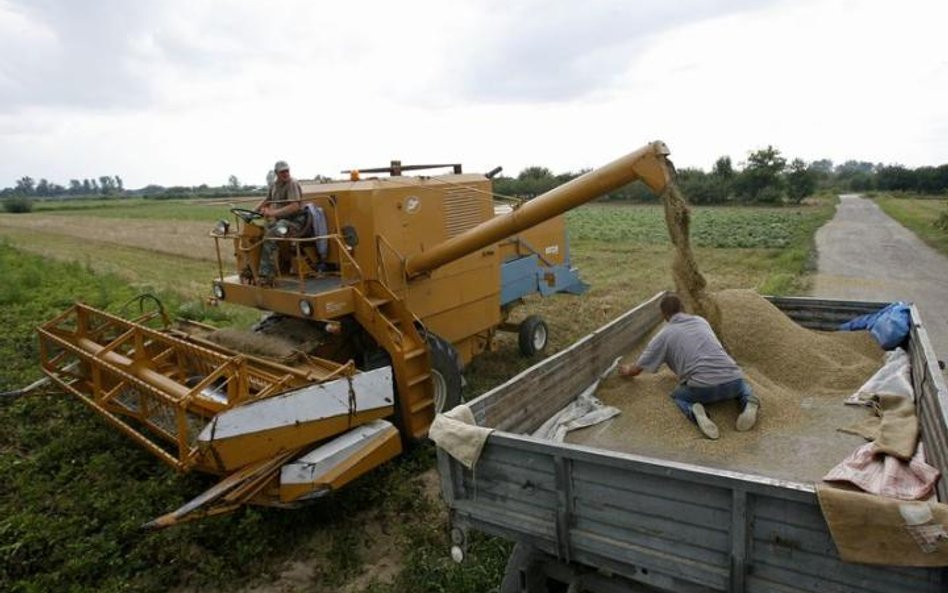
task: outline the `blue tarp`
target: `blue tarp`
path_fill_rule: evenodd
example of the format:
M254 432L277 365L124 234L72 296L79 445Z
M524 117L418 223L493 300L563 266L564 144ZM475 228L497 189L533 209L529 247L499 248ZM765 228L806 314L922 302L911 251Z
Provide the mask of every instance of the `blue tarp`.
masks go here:
M911 327L910 309L908 304L900 301L892 303L875 313L860 316L840 325L838 329L842 331L848 331L868 329L873 338L885 349L889 350L898 346L908 337Z

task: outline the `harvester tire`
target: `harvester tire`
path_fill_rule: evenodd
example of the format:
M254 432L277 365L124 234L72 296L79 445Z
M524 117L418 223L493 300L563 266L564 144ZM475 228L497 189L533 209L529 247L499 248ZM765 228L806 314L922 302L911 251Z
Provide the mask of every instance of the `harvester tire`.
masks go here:
M450 343L436 335L429 332L426 337L429 348L430 361L435 403L435 413L443 413L455 407L461 403L462 378L460 358L456 349Z
M546 324L539 315L530 315L523 320L519 326L519 347L522 354L526 357L530 357L543 352L548 344L548 329Z

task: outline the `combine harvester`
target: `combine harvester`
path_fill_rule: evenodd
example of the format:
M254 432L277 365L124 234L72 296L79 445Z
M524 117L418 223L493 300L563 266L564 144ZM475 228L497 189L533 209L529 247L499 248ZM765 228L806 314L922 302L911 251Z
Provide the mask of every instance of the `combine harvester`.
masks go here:
M435 414L461 402L462 366L477 354L492 348L497 331L518 331L521 351L528 356L544 351L548 335L545 322L533 314L517 325L508 322L511 310L531 294L580 293L586 290L570 263L563 213L638 179L657 192L663 191L673 172L664 143L656 142L526 202L494 210L491 174L463 174L459 165L400 166L361 171L389 176L363 179L354 170L348 182L302 184L308 222L305 236L267 238L256 211L234 208L235 222L220 221L213 232L220 270L212 289L217 300L252 307L271 313L256 328L259 334L293 341L288 355L278 360L225 340L212 328L191 322L170 322L160 309L131 321L79 304L39 328L42 368L50 379L178 471L197 470L223 476L219 483L185 506L148 524L154 528L234 509L244 504L295 506L333 491L400 453L406 444L424 438ZM271 286L259 282L258 270L264 241L277 241L278 273ZM404 176L407 170L452 167L452 173L435 176ZM221 249L232 248L237 262L235 273L225 274Z

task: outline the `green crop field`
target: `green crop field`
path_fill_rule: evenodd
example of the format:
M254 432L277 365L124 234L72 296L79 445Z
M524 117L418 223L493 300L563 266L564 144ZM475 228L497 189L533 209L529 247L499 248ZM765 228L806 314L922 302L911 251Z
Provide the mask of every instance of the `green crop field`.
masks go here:
M476 536L464 565L450 561L446 514L437 494L431 445L421 445L336 494L298 511L251 508L162 531L145 533L139 526L202 493L215 480L199 475L176 475L72 398L52 394L0 401L0 590L18 592L51 591L139 591L274 590L292 586L308 591L487 591L498 584L510 546L504 541ZM113 200L70 211L41 209L31 214L0 216L0 318L5 328L0 340L0 392L19 388L40 377L33 328L78 299L115 311L143 290L158 295L172 312L221 324L248 325L257 313L207 307L201 299L217 269L213 259L160 253L126 235L108 235L117 223L173 227L175 222L209 223L219 218L222 205L140 201L125 204ZM540 312L550 324L552 353L660 290L673 288L669 267L671 252L659 207L594 205L579 209L568 216L574 262L592 289L584 296L530 300L518 314ZM782 209L697 208L693 212L694 254L712 289L747 287L766 292L804 292L813 232L833 213L830 201L816 205ZM516 336L502 333L497 350L477 358L466 368L466 397L474 397L534 362L516 355ZM44 219L76 215L83 225L100 225L91 238L69 234L69 226L43 226Z
M228 210L231 207L252 208L260 201L259 197L240 197L232 199L198 200L159 200L139 198L118 199L42 201L35 204L34 211L38 213L72 216L78 215L120 219L169 220L188 221L204 221L211 223L223 217L229 217Z
M812 208L761 208L713 207L698 210L690 230L692 245L698 247L741 248L786 248L811 231ZM572 239L643 244L668 243L668 237L664 225L664 212L660 205L635 207L608 205L591 205L568 213L567 218Z

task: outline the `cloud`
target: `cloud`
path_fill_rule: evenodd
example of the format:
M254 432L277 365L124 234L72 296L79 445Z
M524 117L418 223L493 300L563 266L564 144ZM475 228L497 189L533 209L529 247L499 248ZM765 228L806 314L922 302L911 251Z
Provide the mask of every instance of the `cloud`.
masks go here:
M182 0L159 2L130 2L123 0L99 0L91 4L65 0L0 0L0 53L5 57L0 66L0 113L12 114L25 108L73 109L99 111L148 108L179 101L183 90L191 101L202 102L206 97L187 91L206 90L248 80L248 75L264 82L281 78L280 73L298 71L315 56L332 54L324 47L334 39L344 51L353 50L352 44L340 39L331 19L333 13L303 2L262 4L245 0L241 2L189 2Z
M556 102L593 94L609 86L627 71L650 39L669 29L705 19L763 7L768 3L749 0L682 0L674 2L632 2L620 0L593 0L581 3L553 3L537 0L532 1L491 3L479 26L456 49L449 77L454 78L462 98L470 101L515 102Z
M552 102L595 93L623 74L649 37L683 23L758 6L753 0L685 0L671 4L600 0L577 4L528 0L483 3L470 0L450 3L450 10L436 0L421 0L405 4L353 0L345 4L290 1L263 4L249 0L230 2L132 2L117 0L80 3L63 0L0 0L0 52L6 57L0 67L0 113L13 113L25 106L101 110L146 108L165 103L211 102L226 97L236 83L242 96L271 94L284 81L309 91L317 80L330 80L353 92L378 93L404 104L448 105L457 101Z
M0 53L5 56L0 69L0 113L11 113L25 106L66 106L84 108L126 107L146 104L153 93L141 56L136 50L135 42L145 26L157 16L150 4L117 0L104 0L94 3L83 3L49 0L0 4Z
M723 153L740 162L749 150L772 144L791 157L898 161L911 165L944 162L948 71L939 27L948 17L948 5L940 0L908 0L896 10L888 1L812 0L683 0L676 2L593 0L580 4L514 0L414 0L404 3L364 0L339 2L228 0L70 3L63 0L0 2L0 187L25 174L63 182L92 175L120 174L127 185L225 183L229 174L257 182L276 158L288 159L297 173L337 174L341 169L379 165L400 157L404 162L463 161L467 170L487 170L500 163L511 173L535 163L561 171L597 166L651 139L667 140L679 165L707 168Z

